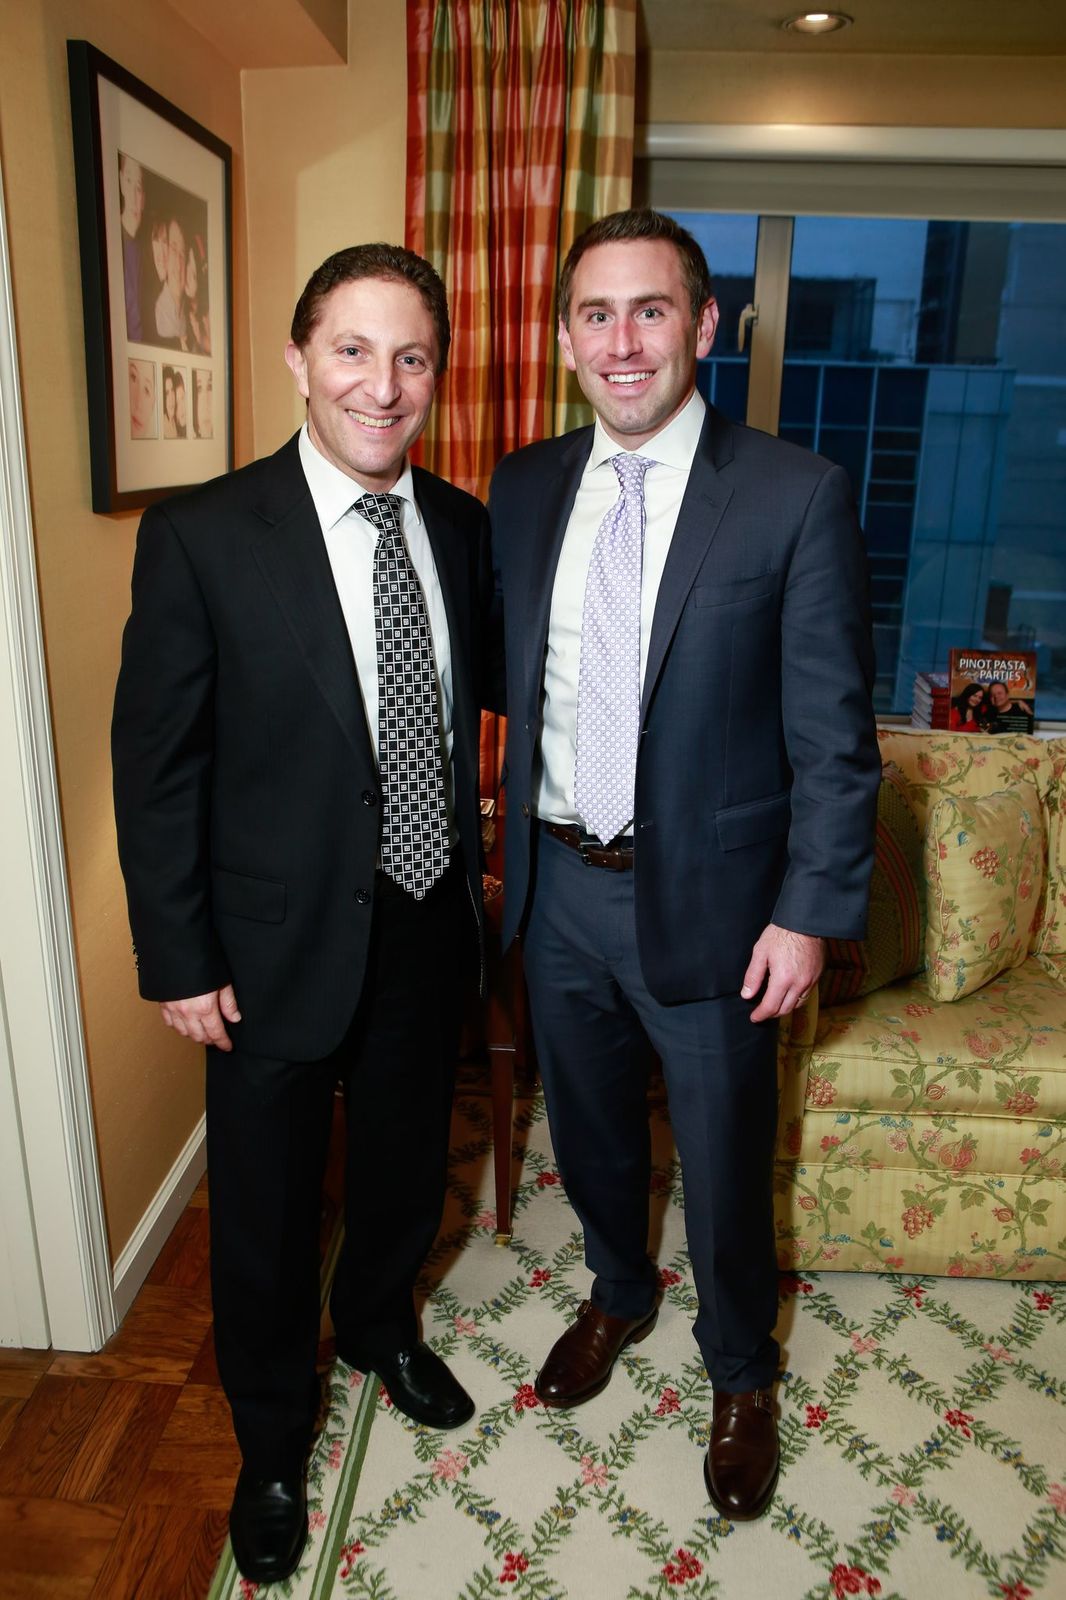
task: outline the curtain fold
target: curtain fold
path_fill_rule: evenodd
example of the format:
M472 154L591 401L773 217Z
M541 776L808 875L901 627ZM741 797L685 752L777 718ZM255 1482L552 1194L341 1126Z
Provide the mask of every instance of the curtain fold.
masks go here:
M493 467L505 452L588 420L589 412L557 349L555 292L560 265L575 236L596 217L630 205L634 115L636 0L408 0L407 245L434 263L447 287L453 334L449 368L415 458L458 485L484 499ZM494 793L497 785L503 730L487 718L482 739L482 793Z

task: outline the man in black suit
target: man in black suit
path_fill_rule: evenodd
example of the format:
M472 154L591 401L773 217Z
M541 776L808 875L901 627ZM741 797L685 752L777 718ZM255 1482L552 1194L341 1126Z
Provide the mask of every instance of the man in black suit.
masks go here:
M656 1274L647 1254L650 1151L646 1109L646 1040L661 1056L684 1183L688 1241L699 1308L694 1330L715 1394L705 1477L712 1503L734 1521L761 1515L777 1482L778 1446L771 1387L778 1367L771 1163L776 1124L776 1023L806 997L820 975L824 936L860 937L864 925L879 766L871 704L872 661L863 545L845 472L813 454L728 421L697 394L696 365L712 346L718 316L706 263L696 241L669 218L644 210L608 216L575 241L561 275L559 337L564 358L597 414L597 425L517 451L496 469L489 510L507 639L508 774L504 942L521 927L537 1049L560 1174L583 1227L593 1290L541 1369L535 1388L544 1405L574 1406L601 1391L622 1348L649 1335L656 1320Z
M407 462L407 451L424 429L451 335L443 286L428 262L397 246L366 245L337 252L313 274L296 307L286 358L308 407L306 425L275 455L146 511L141 525L113 724L116 816L143 997L161 1002L164 1021L207 1049L207 1114L213 1294L218 1362L244 1461L229 1524L238 1566L249 1580L274 1582L296 1569L306 1536L305 1459L315 1417L320 1194L335 1087L343 1083L347 1112L345 1240L330 1299L339 1355L381 1375L397 1408L432 1428L454 1427L473 1415L473 1401L418 1335L411 1289L441 1217L461 996L477 958L481 901L477 775L483 621L491 596L487 516L477 500Z

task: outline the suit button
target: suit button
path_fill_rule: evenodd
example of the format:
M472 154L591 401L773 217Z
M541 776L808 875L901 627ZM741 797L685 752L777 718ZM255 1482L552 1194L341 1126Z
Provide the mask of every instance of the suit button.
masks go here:
M366 905L370 903L372 897L370 891L364 888L360 888L355 893L355 898L358 904L362 905Z
M377 805L378 801L378 795L374 790L363 790L361 797L362 803L368 807L373 807Z
M521 813L524 818L528 818L530 815L530 809L528 804L524 803L521 806Z

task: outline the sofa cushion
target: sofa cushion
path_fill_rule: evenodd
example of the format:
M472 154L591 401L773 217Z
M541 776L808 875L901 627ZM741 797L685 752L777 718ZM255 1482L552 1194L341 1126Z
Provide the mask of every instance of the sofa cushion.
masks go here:
M905 981L819 1015L810 1051L795 1052L806 1067L805 1105L837 1113L868 1108L895 1115L934 1111L943 1116L1006 1115L1043 1123L1066 1117L1066 988L1038 957L1033 957L948 1007L933 1003L918 978Z
M1023 789L1007 790L981 797L946 795L932 808L926 827L924 860L927 890L927 918L924 982L932 999L953 1002L1026 959L1033 922L1039 908L1044 874L1044 834L1040 803L1026 784Z
M923 828L931 808L946 793L979 795L1032 783L1044 809L1048 851L1039 912L1032 932L1032 951L1066 955L1066 740L1023 736L987 736L945 732L887 728L878 731L882 760L894 762L904 774L909 799Z
M862 941L827 939L826 964L819 986L820 1004L832 1005L861 996L917 971L924 963L925 898L923 892L922 830L908 798L906 779L894 762L884 767L878 798L874 865L871 880L867 937Z

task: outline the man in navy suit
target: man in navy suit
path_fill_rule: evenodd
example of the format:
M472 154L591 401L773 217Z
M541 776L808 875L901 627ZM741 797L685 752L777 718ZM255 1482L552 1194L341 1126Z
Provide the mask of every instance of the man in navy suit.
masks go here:
M381 1376L397 1409L434 1428L455 1427L471 1417L474 1403L418 1333L411 1291L441 1217L461 1001L477 954L481 901L478 741L483 672L482 623L492 599L487 516L478 501L408 462L407 451L424 429L451 335L443 284L426 261L394 245L362 245L338 252L313 273L296 307L286 357L307 408L307 423L277 454L146 511L140 529L113 726L116 817L143 997L160 1002L164 1022L207 1048L207 1121L213 1293L217 1358L244 1461L229 1522L237 1565L250 1581L279 1582L297 1567L306 1537L305 1460L317 1409L320 1193L337 1082L346 1098L345 1239L330 1298L339 1354Z
M859 938L864 930L879 765L871 704L872 664L865 553L845 472L822 458L727 420L696 392L696 364L712 347L718 308L699 244L667 216L636 209L598 221L572 245L560 281L561 351L596 413L596 425L513 453L497 467L490 496L494 557L507 637L508 781L505 942L521 928L535 1037L559 1172L583 1228L592 1295L550 1352L535 1385L545 1406L578 1405L604 1388L620 1350L650 1334L657 1318L655 1270L647 1255L650 1146L646 1107L647 1040L662 1060L684 1183L688 1244L699 1305L694 1331L715 1395L704 1477L713 1504L734 1521L761 1515L777 1483L778 1447L772 1388L778 1365L771 1165L776 1124L776 1021L803 1001L819 978L825 937Z

